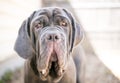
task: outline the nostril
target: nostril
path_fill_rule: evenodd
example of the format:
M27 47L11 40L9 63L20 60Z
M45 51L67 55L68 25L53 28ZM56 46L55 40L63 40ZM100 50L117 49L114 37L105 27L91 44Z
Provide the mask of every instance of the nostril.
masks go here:
M59 39L57 35L54 37L56 41L57 40Z
M46 37L47 40L50 41L58 41L60 39L59 35L55 34L47 34Z
M50 34L48 37L48 40L52 40L52 36Z

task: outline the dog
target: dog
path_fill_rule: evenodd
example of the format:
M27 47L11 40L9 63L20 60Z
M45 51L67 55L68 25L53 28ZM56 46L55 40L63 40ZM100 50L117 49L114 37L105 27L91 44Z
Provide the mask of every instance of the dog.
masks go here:
M24 74L24 82L27 83L82 83L82 82L84 75L84 66L83 59L84 53L82 49L83 49L80 43L83 38L83 31L80 24L78 24L71 13L67 10L63 8L52 7L48 7L46 8L42 8L39 10L33 12L22 24L19 30L18 36L14 48L18 55L27 60L25 61Z

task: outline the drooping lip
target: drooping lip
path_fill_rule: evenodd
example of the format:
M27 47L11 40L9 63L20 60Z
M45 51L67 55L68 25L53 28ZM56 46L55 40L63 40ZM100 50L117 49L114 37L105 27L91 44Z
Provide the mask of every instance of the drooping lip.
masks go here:
M65 58L64 54L65 56L64 50L61 49L61 46L55 43L53 45L53 42L49 42L47 46L49 48L45 49L48 51L44 52L47 54L45 59L44 62L45 65L43 69L42 65L40 68L40 73L42 73L41 76L42 77L47 79L48 76L55 78L55 79L62 76L63 75L63 71L61 70L64 70L64 64L65 66L64 61L64 56Z
M58 59L57 54L54 49L53 52L51 54L50 58L50 62L56 62Z
M51 54L48 67L49 71L49 75L54 78L58 77L57 73L59 69L58 59L57 54L53 49L53 52Z
M47 56L47 61L45 62L46 64L46 68L39 71L40 73L41 80L42 79L44 79L42 80L47 79L48 76L55 77L57 77L58 63L57 53L53 50L51 50L48 57Z
M57 72L55 68L59 66L58 63L58 56L56 52L53 48L54 47L50 47L53 49L50 49L48 53L45 54L48 54L46 58L46 61L43 62L46 64L43 69L42 67L38 70L42 73L43 70L47 73L45 73L46 75L44 76L51 74L49 73L51 70L52 68L55 72L56 74ZM55 63L55 64L54 65L54 63ZM43 74L44 74L44 73L43 72Z
M63 74L64 73L64 68L63 68L65 64L63 64L63 59L61 60L61 57L60 56L61 56L62 52L60 50L53 49L52 53L51 53L50 59L48 64L49 75L54 78L58 78L58 77L61 77ZM59 51L59 52L58 51ZM61 53L60 53L61 52ZM61 61L60 61L61 60ZM61 61L62 61L62 62Z

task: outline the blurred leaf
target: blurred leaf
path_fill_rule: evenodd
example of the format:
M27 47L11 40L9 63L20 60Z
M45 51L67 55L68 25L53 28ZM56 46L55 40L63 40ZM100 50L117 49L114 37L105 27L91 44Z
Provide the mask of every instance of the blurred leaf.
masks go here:
M12 81L13 72L11 71L7 71L2 77L0 80L0 83L5 83L9 82L10 83L11 79Z

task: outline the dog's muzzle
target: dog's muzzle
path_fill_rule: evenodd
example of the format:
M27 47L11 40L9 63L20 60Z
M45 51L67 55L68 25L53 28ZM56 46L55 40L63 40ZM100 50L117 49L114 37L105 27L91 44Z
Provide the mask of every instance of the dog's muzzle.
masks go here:
M49 76L51 76L53 78L57 78L61 76L62 76L62 75L64 72L66 67L64 66L66 66L67 48L66 34L61 29L55 28L48 28L47 30L41 31L39 38L39 43L38 41L39 45L38 43L39 47L39 58L37 62L38 67L37 65L38 71L39 71L41 75L40 75L43 80L44 80Z

